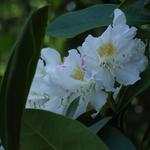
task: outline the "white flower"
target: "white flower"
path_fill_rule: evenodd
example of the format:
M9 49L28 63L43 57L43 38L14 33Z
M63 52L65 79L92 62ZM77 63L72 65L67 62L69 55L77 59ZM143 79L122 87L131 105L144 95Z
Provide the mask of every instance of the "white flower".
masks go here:
M114 85L115 81L116 81L122 85L129 85L133 84L140 79L140 74L146 67L147 63L147 59L144 55L145 45L140 39L136 38L134 38L136 34L136 30L138 30L134 27L130 28L126 23L126 18L123 12L119 9L115 9L114 14L114 16L113 25L109 25L105 32L100 36L98 37L94 37L90 35L85 39L85 41L79 49L82 56L83 56L85 65L85 69L87 70L86 76L90 76L94 78L96 80L100 82L107 91L114 91Z
M28 97L27 103L26 104L26 108L34 108L43 109L47 110L47 109L57 113L63 114L64 108L61 107L61 101L60 97L64 91L63 90L63 89L53 82L50 77L55 73L55 68L61 64L61 59L59 54L56 50L49 48L43 48L41 52L41 57L39 60L34 78L32 83Z
M106 91L111 91L115 93L113 95L115 98L118 93L121 86L133 84L140 79L140 74L145 68L147 64L147 59L144 54L145 45L140 39L134 38L136 34L136 27L129 27L126 23L126 18L124 14L121 10L117 9L114 12L114 16L113 25L110 25L102 35L98 37L94 37L90 35L86 38L84 43L80 48L80 55L76 49L74 49L69 51L69 55L64 59L64 63L61 62L61 59L59 54L56 50L48 48L43 49L41 53L41 58L38 63L37 68L33 82L30 91L26 107L29 108L35 108L42 109L50 111L64 115L67 115L69 106L75 101L79 98L79 102L76 108L72 117L75 118L87 111L87 107L90 105L96 110L96 114L100 111L101 107L105 104L107 97ZM115 82L119 83L117 89L115 86Z
M75 100L76 98L80 97L79 104L76 111L75 112L73 117L75 118L82 114L82 113L86 112L87 108L87 107L89 104L93 106L93 107L97 112L98 113L99 112L101 107L105 104L107 98L107 94L103 91L102 91L100 86L98 87L96 87L95 81L90 79L91 78L86 78L85 74L86 70L85 71L83 60L79 53L78 54L77 50L70 50L69 53L68 57L65 58L64 62L63 67L58 70L59 71L61 72L57 73L60 75L61 73L61 79L59 75L55 80L56 82L60 82L59 83L57 83L71 93L70 94L65 100L64 98L64 103L68 103L69 100L69 104Z
M94 81L91 80L87 78L84 77L85 73L83 61L80 55L77 51L78 50L70 50L69 52L69 56L65 58L64 62L62 65L61 62L59 53L52 49L43 49L41 53L41 59L38 64L36 73L30 90L26 107L29 108L35 108L42 109L50 111L64 115L66 115L68 109L71 103L78 98L79 98L79 102L77 108L74 113L72 117L75 118L82 114L82 113L86 112L88 104L90 103L95 109L99 113L100 109L104 104L106 102L107 94L101 90L101 87L96 87Z

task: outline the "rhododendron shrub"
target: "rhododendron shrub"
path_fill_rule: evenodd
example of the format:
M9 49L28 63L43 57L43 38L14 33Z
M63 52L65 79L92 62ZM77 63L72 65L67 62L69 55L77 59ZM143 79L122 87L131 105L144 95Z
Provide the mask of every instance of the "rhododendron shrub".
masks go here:
M134 14L131 9L135 10L135 6L138 2L130 2L126 0L119 5L101 4L77 11L69 13L60 17L48 26L48 34L51 36L67 38L73 37L90 29L100 28L104 26L107 27L103 33L97 33L97 36L90 34L76 47L72 49L67 49L68 54L65 56L61 56L58 50L48 47L43 47L42 42L45 34L48 16L48 6L41 8L33 12L28 19L13 49L4 78L1 84L0 98L0 120L1 122L0 135L2 145L0 149L12 150L17 150L21 149L26 150L34 149L38 150L42 149L55 150L75 150L79 149L84 150L108 150L127 149L132 150L139 149L130 138L123 134L124 129L122 125L124 122L123 116L129 105L135 97L150 87L150 76L148 46L149 44L148 37L140 37L138 34L139 27L144 24L148 29L149 23L149 16L144 6L147 4L140 2L142 13ZM149 137L149 126L141 143L141 149L144 149ZM139 17L134 16L139 15Z

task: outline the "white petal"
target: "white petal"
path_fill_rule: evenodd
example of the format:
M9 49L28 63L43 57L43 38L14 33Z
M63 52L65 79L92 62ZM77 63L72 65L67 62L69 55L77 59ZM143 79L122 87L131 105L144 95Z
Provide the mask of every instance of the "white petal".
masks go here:
M121 68L117 68L115 74L116 74L116 78L117 82L119 82L121 84L125 85L129 85L133 84L140 79L139 72L136 67L135 65L131 64L126 64L125 66Z
M46 61L46 65L47 65L53 66L54 64L54 66L61 63L61 60L60 55L55 49L49 48L43 48L41 52L41 57Z
M44 62L40 59L39 59L36 69L35 77L33 78L38 77L44 77L46 75L46 71L44 66Z
M48 87L47 85L43 78L34 78L34 79L31 86L29 94L27 100L26 107L29 108L33 108L38 107L42 105L49 100L50 95L49 95L51 90L50 89L49 85Z
M119 93L122 86L117 87L114 91L113 96L114 101L117 103L116 99Z
M45 78L41 78L37 77L35 78L34 78L30 89L32 90L30 91L36 91L38 93L44 92L44 90L46 94L50 89L47 83L44 79Z
M123 63L126 62L128 62L133 57L133 53L135 50L135 44L134 40L130 39L123 39L125 40L121 39L117 41L116 44L117 49L115 59L116 60Z
M81 97L79 103L79 104L75 113L73 117L74 119L78 117L82 114L85 113L87 108L88 102L84 97Z
M61 99L52 99L50 100L46 103L44 105L42 109L53 112L59 114L64 115L67 108L67 106L63 105Z
M104 44L108 42L114 37L113 32L113 28L111 26L110 24L105 31L105 32L98 38L102 40L98 42L101 42L101 44ZM99 45L99 47L100 47L100 46Z
M69 50L69 54L66 58L65 56L64 65L68 66L72 66L73 67L79 65L80 67L81 63L81 61L80 54L76 51L78 50L72 49L73 50Z
M125 25L126 23L126 17L124 13L119 9L115 9L114 12L113 26Z
M51 77L53 82L57 84L61 87L66 90L72 91L72 92L77 89L81 87L82 84L84 84L84 82L79 80L76 80L70 77L68 69L65 68L61 70L59 68L56 73L57 74L52 75L52 77Z
M133 57L133 62L139 71L139 72L143 72L147 66L148 64L148 58L145 56L141 54L142 55L137 56L136 55L134 59ZM139 58L139 59L138 60L138 58Z
M91 97L92 98L91 103L94 107L97 112L99 112L103 105L106 103L108 94L106 92L100 91L99 92L93 93Z
M146 67L148 64L148 59L144 54L146 45L143 43L145 42L143 42L139 39L135 39L135 43L136 47L134 54L134 56L132 60L134 62L135 62L140 72L144 71Z
M99 40L98 38L91 36L93 35L88 35L85 40L83 44L82 43L82 47L79 48L80 53L86 56L87 55L91 57L92 58L96 59L97 55L96 57L96 50L98 49L99 45L98 39Z
M123 25L121 26L117 26L113 27L112 36L113 34L112 38L112 42L113 41L124 43L122 41L126 40L127 38L129 40L134 38L136 34L137 30L135 27L128 28L130 27L127 25Z
M113 91L114 89L113 85L114 87L114 78L110 71L109 71L106 69L101 67L100 69L99 67L99 72L97 72L96 76L95 74L95 78L98 82L99 80L101 85L101 82L104 87L105 87L106 91Z
M99 69L99 64L98 63L99 59L97 59L97 61L92 58L88 56L86 56L84 60L85 66L85 68L87 72L91 73L91 75L95 73L96 72L97 72L98 67ZM92 74L92 72L93 72L93 73Z

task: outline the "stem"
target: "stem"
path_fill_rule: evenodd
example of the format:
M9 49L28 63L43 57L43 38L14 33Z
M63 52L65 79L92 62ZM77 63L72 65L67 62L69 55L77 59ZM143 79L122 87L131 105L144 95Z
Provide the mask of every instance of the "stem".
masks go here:
M112 110L114 114L117 114L117 108L114 100L113 99L112 93L109 93L108 98L108 102L109 106Z
M145 135L144 135L141 143L140 150L143 150L144 144L148 137L149 137L150 131L150 122L146 131L145 130Z

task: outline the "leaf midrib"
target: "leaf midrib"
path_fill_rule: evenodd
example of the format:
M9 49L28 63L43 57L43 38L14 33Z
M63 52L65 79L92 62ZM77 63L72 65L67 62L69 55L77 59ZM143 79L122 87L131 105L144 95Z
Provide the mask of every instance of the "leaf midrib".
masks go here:
M49 142L39 131L34 128L28 123L24 121L22 122L27 126L33 131L35 132L33 133L39 135L42 140L43 138L43 142L44 141L52 148L54 149L52 150L57 150L55 146L50 143Z

